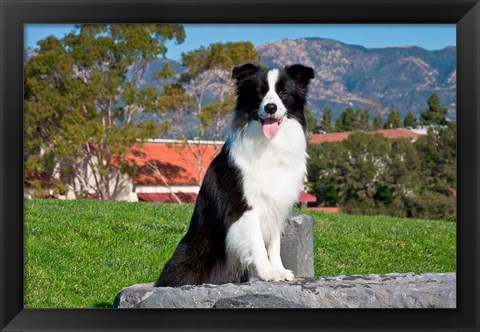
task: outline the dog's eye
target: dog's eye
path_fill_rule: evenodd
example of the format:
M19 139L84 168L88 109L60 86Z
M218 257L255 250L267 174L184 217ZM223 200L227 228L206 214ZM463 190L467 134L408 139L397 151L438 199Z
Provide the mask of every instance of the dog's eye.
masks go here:
M259 98L263 98L267 93L268 92L267 88L262 88L264 87L260 88L257 92L257 94Z
M279 97L283 98L284 97L287 95L287 92L283 90L278 92Z

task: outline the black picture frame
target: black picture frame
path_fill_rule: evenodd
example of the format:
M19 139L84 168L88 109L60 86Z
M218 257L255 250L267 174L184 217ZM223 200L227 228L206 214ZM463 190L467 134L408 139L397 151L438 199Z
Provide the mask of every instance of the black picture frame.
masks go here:
M0 237L0 327L2 331L18 331L159 330L163 331L204 330L239 330L262 331L273 330L412 331L479 331L479 226L480 76L480 5L478 0L343 0L307 1L262 0L254 2L246 0L142 0L136 1L80 0L0 0L1 47L0 134ZM457 28L457 123L458 127L457 188L458 201L457 210L457 308L424 310L402 309L379 310L315 309L293 309L209 310L187 309L183 310L81 309L23 309L23 302L23 77L23 23L95 23L145 23L149 22L182 23L455 23Z

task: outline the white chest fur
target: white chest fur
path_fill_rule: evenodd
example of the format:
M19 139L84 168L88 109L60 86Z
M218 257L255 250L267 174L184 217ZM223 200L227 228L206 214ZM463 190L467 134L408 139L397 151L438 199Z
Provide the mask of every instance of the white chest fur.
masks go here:
M285 118L281 125L278 135L272 140L267 139L262 132L261 124L257 121L251 121L244 132L233 138L230 149L230 154L233 160L242 172L244 193L248 203L252 207L252 211L259 218L261 226L263 238L267 246L272 237L282 231L285 220L293 204L297 202L302 189L304 177L306 173L306 139L302 127L297 121Z

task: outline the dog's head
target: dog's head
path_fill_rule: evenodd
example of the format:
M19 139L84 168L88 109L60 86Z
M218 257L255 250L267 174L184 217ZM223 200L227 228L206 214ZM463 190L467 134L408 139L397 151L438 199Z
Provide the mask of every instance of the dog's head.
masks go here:
M297 64L286 66L283 70L273 69L267 69L263 67L252 64L244 64L233 69L232 78L236 80L237 94L237 99L234 122L235 127L239 129L244 128L252 121L260 121L264 135L269 139L273 139L281 129L282 122L286 119L292 119L298 121L306 132L306 123L304 112L308 90L308 84L310 80L314 78L314 72L312 68Z

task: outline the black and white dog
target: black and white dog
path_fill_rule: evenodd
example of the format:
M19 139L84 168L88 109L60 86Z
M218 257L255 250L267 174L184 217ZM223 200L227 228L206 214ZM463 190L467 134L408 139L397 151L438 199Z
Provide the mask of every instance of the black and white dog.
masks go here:
M255 268L260 279L267 281L293 280L293 272L284 268L280 255L280 238L287 215L294 204L298 201L306 170L306 120L304 114L309 82L314 76L313 69L298 64L287 66L284 70L268 69L252 64L245 64L233 69L232 78L236 80L237 98L231 132L221 152L212 162L206 174L198 196L188 231L178 245L172 257L166 264L155 286L176 286L209 283L215 284L244 282L249 280L249 269Z

